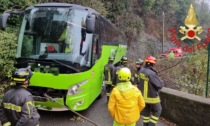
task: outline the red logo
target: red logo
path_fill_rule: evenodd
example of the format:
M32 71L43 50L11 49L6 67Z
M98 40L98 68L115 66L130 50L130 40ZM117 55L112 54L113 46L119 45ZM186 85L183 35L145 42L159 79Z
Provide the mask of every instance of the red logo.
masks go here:
M203 31L202 26L196 26L198 25L198 21L197 21L194 9L192 4L191 4L189 9L188 14L184 22L185 26L180 26L179 33L183 34L183 37L182 35L181 39L177 37L177 29L175 28L169 29L170 35L169 41L173 43L176 47L181 48L182 48L183 51L188 52L194 52L196 50L200 50L202 48L206 48L208 44L209 42L210 44L210 28L208 28L208 33L206 39L205 38L203 42L201 42L200 43L201 39L199 36ZM191 47L187 46L183 46L183 40L187 40L188 39L195 41L199 41L199 43L196 45Z

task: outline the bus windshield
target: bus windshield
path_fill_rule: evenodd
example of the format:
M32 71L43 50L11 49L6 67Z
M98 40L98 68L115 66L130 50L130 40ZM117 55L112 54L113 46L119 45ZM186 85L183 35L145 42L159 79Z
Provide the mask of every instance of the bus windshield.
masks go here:
M90 66L91 53L92 41L92 34L86 33L85 26L85 22L88 12L81 10L77 10L65 8L54 8L43 7L41 8L34 8L30 10L26 11L24 19L21 27L18 41L17 56L18 57L30 58L37 59L48 59L69 61L73 63L78 63L82 66Z

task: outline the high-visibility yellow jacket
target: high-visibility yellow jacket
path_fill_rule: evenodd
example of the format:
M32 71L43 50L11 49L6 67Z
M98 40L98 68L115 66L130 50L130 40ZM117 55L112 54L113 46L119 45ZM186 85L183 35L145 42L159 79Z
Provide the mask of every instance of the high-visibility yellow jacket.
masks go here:
M145 106L145 103L142 95L138 88L132 85L131 82L125 82L121 83L118 83L116 87L112 90L109 101L108 105L108 109L111 115L117 123L124 124L130 124L138 121L140 117L140 113Z

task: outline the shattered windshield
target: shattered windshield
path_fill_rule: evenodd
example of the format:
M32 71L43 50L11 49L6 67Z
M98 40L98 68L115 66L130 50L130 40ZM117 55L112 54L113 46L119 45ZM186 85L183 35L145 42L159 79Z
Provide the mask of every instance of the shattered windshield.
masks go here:
M36 8L26 12L25 17L23 21L19 36L17 53L17 57L21 57L37 59L40 58L69 61L78 63L81 65L89 66L90 64L89 58L91 50L92 34L87 34L85 28L85 23L87 12L80 10L71 10L64 8Z

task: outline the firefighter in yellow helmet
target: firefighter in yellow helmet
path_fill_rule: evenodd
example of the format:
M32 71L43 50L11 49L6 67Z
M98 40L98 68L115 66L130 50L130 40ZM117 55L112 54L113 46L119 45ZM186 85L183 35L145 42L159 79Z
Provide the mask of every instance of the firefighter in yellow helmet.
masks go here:
M119 72L118 77L120 81L113 89L111 93L108 105L108 109L111 115L114 119L114 122L113 126L136 126L136 122L138 121L140 117L140 113L145 106L145 103L142 95L140 90L135 86L132 85L130 81L131 77L131 73L130 69L129 69L125 67L121 68Z
M157 73L153 68L153 67L156 63L156 58L152 56L148 56L145 60L145 66L141 69L139 74L138 76L139 80L138 87L141 91L143 95L146 105L142 112L144 126L154 126L158 123L157 122L159 119L162 109L160 102L159 91L164 85L160 78L158 77Z
M13 79L16 83L16 84L13 89L10 90L6 92L3 98L2 102L0 106L0 119L2 126L38 126L39 124L40 115L38 113L34 105L34 101L31 93L26 90L27 86L28 88L30 78L32 75L32 73L29 68L19 68L13 75Z
M113 63L114 59L114 58L115 57L111 56L110 55L109 60L107 65L105 65L104 70L104 82L106 86L106 88L107 102L108 102L111 91L114 85L113 86L112 80L113 82L114 67Z

